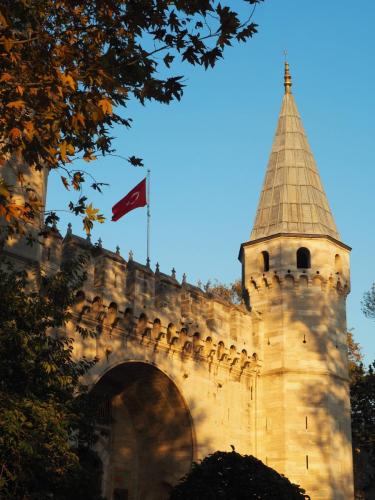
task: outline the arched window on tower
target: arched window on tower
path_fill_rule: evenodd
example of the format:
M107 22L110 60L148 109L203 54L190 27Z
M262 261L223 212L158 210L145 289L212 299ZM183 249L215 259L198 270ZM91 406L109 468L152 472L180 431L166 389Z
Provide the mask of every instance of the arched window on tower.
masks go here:
M268 272L269 270L269 253L266 251L262 251L260 255L259 256L259 264L261 272Z
M302 269L312 268L311 267L311 256L310 252L307 248L303 247L302 247L297 250L297 268Z
M335 269L336 273L341 274L342 272L342 263L341 256L338 254L336 254L335 257Z

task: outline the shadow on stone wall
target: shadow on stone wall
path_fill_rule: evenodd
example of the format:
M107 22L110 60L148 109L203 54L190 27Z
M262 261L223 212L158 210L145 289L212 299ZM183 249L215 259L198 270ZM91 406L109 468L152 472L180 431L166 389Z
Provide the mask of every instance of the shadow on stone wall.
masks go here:
M299 451L305 449L305 457L301 456L300 460L304 465L307 481L306 485L301 482L314 500L314 488L319 492L319 498L345 500L352 498L352 482L350 410L347 352L347 336L345 310L345 303L348 290L342 287L339 278L325 280L319 276L297 275L285 275L278 285L281 289L284 314L284 323L288 325L284 341L286 378L292 382L285 395L286 403L294 401L297 406L290 406L289 410L294 419L298 414L299 427L288 430L286 447L293 446L293 441L297 442ZM270 345L265 345L265 349L272 349L272 339ZM323 483L327 484L327 489L321 489Z
M131 500L161 500L168 497L169 490L183 475L189 471L194 457L194 433L190 413L177 388L168 376L152 365L138 362L120 364L107 372L94 387L93 392L102 402L99 427L101 434L97 448L102 459L105 471L104 482L104 492L107 498L127 498ZM195 425L198 419L204 419L203 415L195 417Z

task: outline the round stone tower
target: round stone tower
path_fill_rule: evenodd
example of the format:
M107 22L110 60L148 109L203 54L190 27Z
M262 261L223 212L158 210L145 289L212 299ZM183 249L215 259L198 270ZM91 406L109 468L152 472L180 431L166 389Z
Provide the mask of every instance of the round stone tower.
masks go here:
M258 455L263 461L306 489L313 500L324 499L348 500L353 498L352 460L347 352L346 299L350 287L349 264L350 247L341 242L328 203L291 91L291 79L288 66L285 62L285 94L255 221L250 240L241 246L240 257L243 270L243 285L252 309L263 321L263 336L260 354L263 364L260 380L260 408L258 414Z

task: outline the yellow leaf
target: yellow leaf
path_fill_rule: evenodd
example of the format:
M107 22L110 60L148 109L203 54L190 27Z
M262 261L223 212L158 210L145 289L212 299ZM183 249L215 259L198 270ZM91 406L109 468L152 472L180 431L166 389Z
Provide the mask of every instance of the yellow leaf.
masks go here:
M83 156L83 160L85 160L87 162L93 161L97 159L98 158L94 155L88 153Z
M24 87L20 85L17 85L16 87L16 91L22 96L24 92Z
M96 222L103 223L105 222L105 218L103 214L98 213L99 209L94 208L91 202L86 208L85 212L86 216L84 220L86 219L86 225L90 225L91 222L90 230L92 226L92 222ZM85 222L84 221L84 226L85 226Z
M86 211L87 216L91 219L91 218L95 218L97 213L99 212L99 209L95 209L92 204L91 202L86 208L85 213Z
M11 129L9 135L12 141L14 142L18 140L22 137L22 131L15 127Z
M75 129L79 129L79 125L81 125L83 128L85 125L85 118L83 114L79 113L78 113L72 116L72 124Z
M63 141L60 145L59 150L60 148L60 154L63 161L66 162L68 159L66 154L67 150L66 152L67 145L65 141Z
M0 10L0 25L4 27L8 27L9 25L5 17Z
M85 125L85 118L83 114L79 113L78 113L75 115L78 122L83 126Z
M74 155L75 151L75 149L73 145L69 143L68 143L66 147L66 149L69 155Z
M84 179L81 173L82 172L75 172L73 176L72 184L75 190L79 190L81 182L84 182Z
M26 136L26 138L30 141L33 139L35 131L33 123L31 121L27 121L29 122L26 122L24 128L24 132Z
M104 98L99 101L99 106L102 110L104 114L112 114L112 104L110 100L105 98Z
M25 178L23 173L22 172L18 172L17 177L17 179L20 185L23 187L25 182Z
M69 182L68 181L66 177L62 176L61 175L61 179L63 183L65 188L68 190L70 190Z
M5 180L0 179L0 196L5 197L3 198L8 198L10 195L10 193L7 186L4 181Z
M6 52L10 52L10 51L14 44L14 41L11 39L9 39L3 38L2 41L3 44L6 51Z
M25 106L25 102L22 100L15 100L17 101L12 101L7 104L6 107L11 108L17 108L15 109L23 108Z
M76 83L72 76L68 74L62 74L62 73L59 75L61 80L64 84L65 86L69 86L72 90L75 90L76 88Z
M12 80L12 76L8 73L7 74L6 72L1 75L0 82L6 82Z

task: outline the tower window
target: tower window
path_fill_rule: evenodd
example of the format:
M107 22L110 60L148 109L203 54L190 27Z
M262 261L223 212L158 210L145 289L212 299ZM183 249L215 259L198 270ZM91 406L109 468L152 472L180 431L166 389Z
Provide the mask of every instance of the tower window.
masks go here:
M303 247L302 247L297 250L297 268L305 269L310 268L311 268L311 256L310 252L307 248Z
M260 255L259 262L260 260L260 267L263 272L268 272L269 270L269 253L266 251L262 251Z
M336 273L342 274L342 263L341 256L338 254L336 254L335 257L335 269Z

